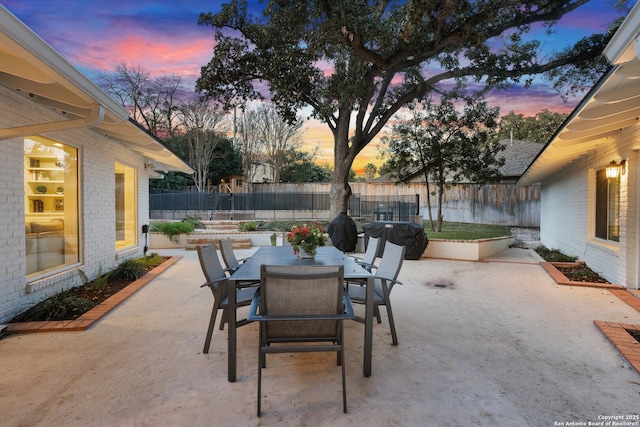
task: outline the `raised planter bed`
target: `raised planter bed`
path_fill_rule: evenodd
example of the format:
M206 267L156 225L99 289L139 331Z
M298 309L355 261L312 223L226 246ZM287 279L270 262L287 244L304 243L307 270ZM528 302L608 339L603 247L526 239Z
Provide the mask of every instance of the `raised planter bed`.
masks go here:
M149 234L149 247L151 250L164 249L177 249L181 248L189 250L194 250L196 245L201 245L214 243L222 239L231 238L234 249L245 249L256 246L267 246L271 245L270 236L274 233L270 231L264 232L237 232L231 231L213 232L209 230L199 230L188 235L180 235L177 242L172 242L168 237L161 233L154 232Z
M149 248L152 250L163 249L167 249L182 248L186 247L187 241L187 235L182 234L178 236L178 241L176 242L171 241L168 237L161 233L157 232L150 232L149 235Z
M424 258L436 258L462 260L477 261L507 249L515 240L516 238L509 236L495 238L474 240L450 240L430 239L426 250L422 256Z
M175 249L179 248L194 249L197 244L209 244L228 237L234 242L234 249L246 249L249 242L249 247L267 246L271 245L270 237L274 231L254 232L195 230L197 231L188 235L180 235L177 243L172 242L163 233L149 233L149 246L151 250L162 249ZM436 258L477 261L507 249L516 239L510 236L495 238L472 240L450 240L430 239L422 258ZM356 252L364 252L364 243L360 238ZM277 236L277 244L282 246L282 232L275 232Z

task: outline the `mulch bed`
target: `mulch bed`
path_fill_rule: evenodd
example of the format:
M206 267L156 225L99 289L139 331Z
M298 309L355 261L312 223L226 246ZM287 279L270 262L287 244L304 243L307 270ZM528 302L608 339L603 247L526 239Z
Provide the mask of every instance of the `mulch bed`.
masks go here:
M599 283L609 283L608 281L600 276L589 268L584 265L570 267L556 266L556 268L566 276L569 280L576 281Z
M86 286L78 286L69 290L69 293L75 297L84 298L93 302L97 305L126 287L133 282L130 280L116 280L112 282L108 282L105 286L98 290L93 290ZM76 307L72 307L65 315L57 316L53 316L55 318L47 319L56 321L61 320L72 320L76 319L88 311L87 309L80 309Z
M34 310L28 310L12 319L10 323L42 321L56 321L75 320L93 308L120 291L136 280L116 279L111 279L99 289L92 289L87 285L83 285L72 288L66 291L66 295L74 299L82 298L92 302L93 304L71 305L65 306L65 309L57 312L49 311L46 316L32 314ZM147 272L152 270L159 265L151 265L146 267ZM165 262L171 257L162 257ZM48 299L56 298L55 295Z

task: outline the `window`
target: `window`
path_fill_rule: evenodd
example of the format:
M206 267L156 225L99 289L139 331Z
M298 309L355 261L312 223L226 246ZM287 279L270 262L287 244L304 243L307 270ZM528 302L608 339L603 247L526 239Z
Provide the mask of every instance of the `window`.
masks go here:
M40 137L32 137L24 140L24 162L26 257L26 274L32 275L79 262L78 185L78 152L76 148L55 141Z
M115 206L116 222L115 226L116 232L116 249L120 249L130 246L137 244L137 235L136 231L137 227L136 190L136 170L123 164L116 163L115 168Z
M619 242L619 219L620 197L620 177L609 179L606 176L606 172L604 169L596 172L596 203L595 220L596 224L595 231L595 237L607 240Z

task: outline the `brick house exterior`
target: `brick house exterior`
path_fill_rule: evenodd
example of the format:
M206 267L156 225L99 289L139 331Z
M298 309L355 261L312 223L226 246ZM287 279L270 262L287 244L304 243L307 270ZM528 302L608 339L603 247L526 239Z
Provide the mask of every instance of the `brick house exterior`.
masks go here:
M640 245L638 208L640 203L640 175L638 151L640 147L640 126L637 119L640 115L640 61L634 49L634 43L640 31L640 6L636 5L614 36L604 52L612 66L579 104L518 181L518 185L541 184L541 212L540 239L546 247L556 249L585 261L589 267L613 283L620 284L630 289L638 289L639 283ZM617 168L619 177L607 178L605 172L614 161Z
M193 172L190 168L153 137L131 122L127 111L119 106L0 4L0 172L0 257L0 324L50 295L79 284L78 270L82 270L91 278L115 266L122 259L142 255L145 242L140 226L149 223L148 180L163 171ZM29 250L28 223L39 214L30 213L30 203L26 194L28 178L25 142L29 138L41 138L55 145L72 147L77 153L73 187L64 191L65 195L43 194L41 199L56 197L59 221L74 232L57 239L68 246L62 249L61 261L51 267L34 268L34 272L29 271ZM129 218L127 226L135 233L126 244L118 248L116 240L116 180L113 175L118 163L135 172L135 178L130 185L131 193L135 195L135 218ZM72 192L74 209L65 208L65 197ZM91 117L78 117L82 111L91 111ZM69 235L77 243L69 247ZM41 182L53 187L53 180ZM92 117L97 110L99 118Z

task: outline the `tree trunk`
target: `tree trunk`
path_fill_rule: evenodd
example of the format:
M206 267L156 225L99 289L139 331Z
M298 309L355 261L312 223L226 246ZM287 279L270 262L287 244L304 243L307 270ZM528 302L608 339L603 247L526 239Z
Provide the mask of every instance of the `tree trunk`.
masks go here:
M344 180L342 179L341 174L336 173L335 171L332 179L330 193L330 211L329 216L331 220L337 217L339 213L348 211L349 202L352 191L350 186L348 183L348 169Z
M431 195L429 183L429 176L428 171L427 173L425 169L424 178L425 176L426 198L427 208L428 212L428 216L430 224L430 227L431 231L435 231L434 222L432 213L431 208L432 208L431 201Z
M352 191L348 181L350 172L356 153L354 148L349 143L349 114L340 114L337 127L334 131L334 171L331 183L330 196L330 219L336 218L340 212L347 212Z
M444 189L444 181L440 181L438 187L438 202L437 223L437 232L441 232L442 230L443 215L442 214L442 205Z

